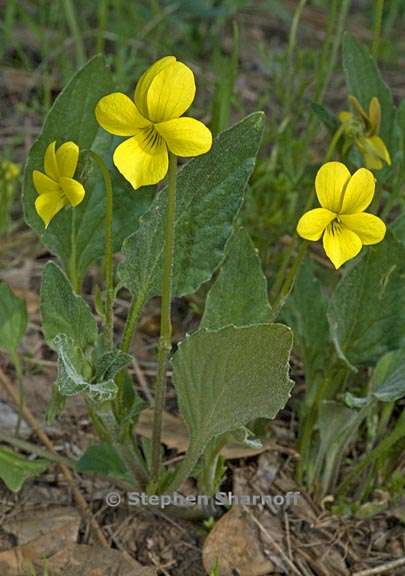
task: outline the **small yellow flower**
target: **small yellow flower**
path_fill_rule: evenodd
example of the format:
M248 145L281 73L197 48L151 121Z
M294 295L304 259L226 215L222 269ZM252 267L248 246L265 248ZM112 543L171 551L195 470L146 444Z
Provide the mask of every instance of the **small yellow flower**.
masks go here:
M45 174L37 170L33 170L33 180L34 186L38 194L35 204L36 211L43 221L46 228L57 213L61 210L68 204L74 207L81 203L85 195L85 191L81 183L73 179L77 166L79 154L79 148L74 142L68 141L63 144L56 150L56 142L52 142L47 148L44 159L44 164Z
M381 115L381 108L378 98L374 97L370 100L368 115L354 95L348 96L356 115L350 112L344 111L339 114L339 118L349 139L353 141L359 150L363 157L367 168L377 170L383 168L383 161L390 166L391 162L389 153L382 138L378 135L380 127Z
M20 166L12 162L7 160L3 160L0 164L0 170L3 174L4 178L7 182L10 182L16 180L20 174Z
M168 170L168 150L175 155L187 157L204 154L212 147L212 134L203 123L188 117L180 117L192 104L195 94L195 84L193 71L171 55L157 60L141 77L137 84L133 100L124 94L118 92L107 95L98 102L95 113L98 123L107 131L115 135L129 137L116 148L113 156L114 164L135 189L145 185L155 184L164 178Z
M385 235L386 228L384 222L378 217L372 214L364 212L371 202L374 195L375 182L373 174L365 168L361 168L352 175L344 164L337 162L328 162L319 169L315 181L315 189L321 207L306 212L300 219L297 226L297 232L302 238L312 241L317 241L323 236L323 245L327 255L337 269L348 260L354 258L360 251L363 245L369 245L381 242Z

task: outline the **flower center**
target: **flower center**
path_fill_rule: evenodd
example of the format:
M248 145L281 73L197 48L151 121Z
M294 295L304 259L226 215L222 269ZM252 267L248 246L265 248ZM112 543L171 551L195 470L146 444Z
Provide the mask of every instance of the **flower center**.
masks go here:
M339 218L337 216L328 226L328 230L330 234L335 235L339 234L342 230L343 229L343 225Z

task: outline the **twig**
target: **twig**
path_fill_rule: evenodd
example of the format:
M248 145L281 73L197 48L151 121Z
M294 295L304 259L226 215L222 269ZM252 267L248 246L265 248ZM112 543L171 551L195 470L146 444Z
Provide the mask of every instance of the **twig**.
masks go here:
M405 557L404 557L397 560L391 561L379 566L374 568L368 569L353 573L353 576L369 576L377 574L381 574L392 570L398 567L405 565Z
M298 570L294 564L285 553L283 549L279 545L271 535L250 510L245 506L243 506L244 511L248 513L251 518L259 528L261 532L265 535L274 548L280 555L286 563L291 569L293 573L299 576L303 576Z
M96 538L102 546L109 548L108 542L88 506L86 501L77 486L70 470L65 464L59 463L58 465L65 479L84 518L88 520ZM27 407L23 405L22 412L22 416L29 425L45 447L52 453L58 455L53 444L47 435L42 429L38 421ZM18 393L13 384L0 367L0 383L12 399L16 406L20 406L20 398Z

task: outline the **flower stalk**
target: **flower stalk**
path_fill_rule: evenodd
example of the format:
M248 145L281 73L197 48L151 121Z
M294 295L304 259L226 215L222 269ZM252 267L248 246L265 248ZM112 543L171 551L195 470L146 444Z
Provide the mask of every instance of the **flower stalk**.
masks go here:
M105 343L106 349L112 349L113 345L113 305L114 291L113 268L113 236L112 232L113 220L113 193L110 173L104 162L98 154L91 152L91 156L95 161L99 168L103 178L106 196L106 202L104 242L104 268L106 288L105 321Z
M77 261L76 238L76 212L72 206L71 213L71 249L69 261L69 278L71 282L74 292L78 293L80 290L80 283L78 278L77 269Z
M158 361L159 365L155 388L155 398L152 443L152 478L156 483L159 479L160 467L160 452L162 417L165 402L167 382L166 377L166 370L171 347L172 330L171 315L171 308L175 235L176 195L177 157L169 152L168 191L168 200L165 231L163 265L161 312L161 323Z

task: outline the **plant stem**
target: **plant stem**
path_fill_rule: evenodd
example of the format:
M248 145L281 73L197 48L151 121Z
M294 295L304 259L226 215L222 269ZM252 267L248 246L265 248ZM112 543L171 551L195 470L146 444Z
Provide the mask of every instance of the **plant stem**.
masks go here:
M176 192L177 159L173 154L169 153L168 192L163 261L160 337L158 359L159 367L155 387L155 398L152 443L152 479L158 483L160 468L160 461L162 417L166 393L166 370L171 347L172 328L171 319L171 309L172 287L173 267L175 236Z
M99 4L98 13L98 23L97 42L96 49L97 53L103 53L105 44L105 28L108 9L109 0L101 0Z
M63 4L67 23L74 38L76 53L77 63L79 67L85 66L86 58L84 44L77 20L74 6L72 0L63 0Z
M139 316L140 312L144 302L144 298L139 297L132 299L126 322L124 329L121 345L120 347L122 351L128 353L130 349L134 333Z
M372 47L371 51L374 58L377 60L381 36L382 24L383 13L384 5L384 0L375 0L375 14L374 29L373 34Z
M165 491L165 492L170 493L175 492L181 485L191 474L198 460L201 451L196 449L191 442L184 459L183 460L176 470L175 476Z
M337 144L339 140L342 135L344 129L344 125L342 124L341 124L336 131L329 145L325 156L324 163L326 163L332 160Z
M80 285L77 272L77 261L76 238L76 214L75 209L73 206L71 209L71 250L69 262L69 276L73 289L77 294L80 290Z
M308 244L307 242L302 242L297 255L294 262L285 278L284 282L281 287L280 291L273 305L273 318L277 318L281 309L285 303L293 287L299 268L306 253L307 252Z
M104 334L105 340L105 345L107 349L113 349L113 302L114 292L113 269L113 234L112 230L113 222L113 195L111 179L109 171L101 157L97 154L91 151L91 155L97 164L103 176L106 198L105 228L104 237L105 244L104 253L104 261L106 292L105 321L105 330Z
M21 359L21 357L17 351L11 352L11 359L15 367L16 373L17 386L19 395L20 402L18 406L18 417L15 430L15 435L18 436L19 434L21 423L23 416L24 398L23 375L23 369Z
M300 0L295 10L291 24L287 52L287 66L286 89L285 97L284 116L285 116L289 113L294 92L293 91L293 87L294 73L293 75L294 66L293 57L297 39L298 26L307 0Z

